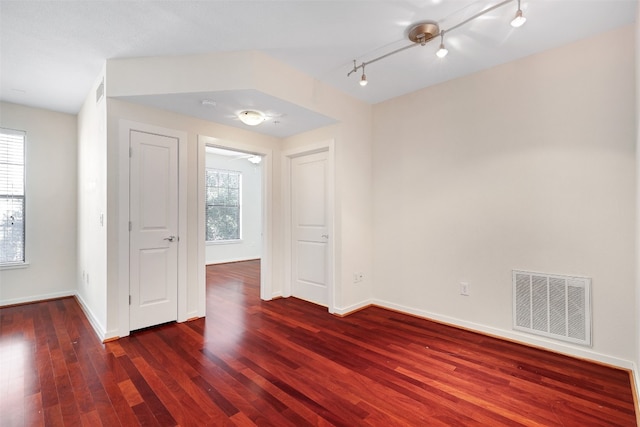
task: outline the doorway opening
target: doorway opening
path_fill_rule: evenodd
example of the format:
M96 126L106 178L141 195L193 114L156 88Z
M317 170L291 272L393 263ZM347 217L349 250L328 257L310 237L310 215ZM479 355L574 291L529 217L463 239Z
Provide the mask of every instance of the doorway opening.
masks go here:
M198 268L199 293L198 302L200 316L206 316L206 301L207 297L206 276L207 266L221 264L258 260L260 267L260 297L264 300L272 299L270 275L271 267L269 211L271 166L271 151L255 147L221 141L211 137L199 136L198 192L199 204L198 223L198 239L199 245Z
M262 156L207 145L205 153L205 265L261 259L262 253Z

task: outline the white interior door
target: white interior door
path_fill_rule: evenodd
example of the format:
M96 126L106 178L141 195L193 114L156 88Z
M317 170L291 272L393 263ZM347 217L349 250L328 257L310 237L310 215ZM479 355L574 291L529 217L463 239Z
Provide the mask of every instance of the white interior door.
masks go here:
M131 130L130 135L130 322L130 329L134 330L167 322L177 320L178 242L178 138Z
M292 295L299 298L318 304L326 306L328 302L328 282L329 278L328 267L329 214L327 209L328 175L329 174L327 151L293 158L291 164L292 237Z

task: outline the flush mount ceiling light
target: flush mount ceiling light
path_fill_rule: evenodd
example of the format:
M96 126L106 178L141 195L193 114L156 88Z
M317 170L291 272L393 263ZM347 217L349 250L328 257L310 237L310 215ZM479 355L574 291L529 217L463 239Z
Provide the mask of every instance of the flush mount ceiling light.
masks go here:
M262 157L258 155L253 155L255 156L248 157L247 160L251 163L255 165L260 164L262 160Z
M449 53L444 44L444 34L453 31L478 18L515 0L505 0L487 8L459 23L445 30L441 30L436 22L428 21L416 24L408 28L407 37L413 43L380 56L368 61L363 61L358 66L356 60L353 61L353 68L347 74L348 77L362 68L362 76L359 83L364 87L367 83L367 78L364 72L365 66L376 62L398 53L417 46L423 46L436 37L440 36L441 42L436 54L439 58L443 58ZM521 26L527 21L524 16L520 7L520 0L517 0L518 8L514 19L511 21L511 25L516 28Z
M244 110L237 114L238 118L245 124L251 126L256 126L260 124L266 120L266 116L262 112L251 110Z

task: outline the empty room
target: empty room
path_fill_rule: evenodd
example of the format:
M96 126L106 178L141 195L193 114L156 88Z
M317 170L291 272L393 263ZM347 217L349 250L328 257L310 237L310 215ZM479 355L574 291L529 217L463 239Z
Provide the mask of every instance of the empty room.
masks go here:
M30 1L0 0L0 425L323 426L637 426L640 349L640 299L638 154L638 2L634 0L500 0Z

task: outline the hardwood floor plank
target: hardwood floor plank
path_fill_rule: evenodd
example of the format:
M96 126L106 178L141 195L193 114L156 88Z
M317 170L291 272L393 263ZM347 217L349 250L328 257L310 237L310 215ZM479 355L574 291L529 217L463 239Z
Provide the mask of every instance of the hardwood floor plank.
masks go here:
M117 383L124 397L128 404L132 407L144 402L144 400L135 387L133 382L129 379Z
M281 413L284 417L295 425L300 427L320 425L323 419L315 412L310 409L305 405L276 386L271 382L261 376L249 368L242 365L241 369L244 375L250 379L268 393L283 404L285 408ZM235 359L229 362L234 363Z
M173 352L169 346L155 334L147 334L143 337L138 337L139 341L144 344L145 348L151 348L155 349L154 357L143 359L150 364L148 369L156 373L171 392L180 401L182 406L192 414L195 419L206 419L209 414L218 408L211 404L203 393L198 393L198 389L191 379L199 374L188 365Z
M17 423L16 424L8 423L6 425L11 426L44 426L44 412L42 408L41 393L36 393L25 397L24 401L23 412L24 417L23 424ZM5 426L4 424L0 423L0 425Z
M101 344L97 346L82 345L85 350L77 353L79 361L96 409L103 425L106 426L130 425L134 426L138 424L132 409L125 400L113 376L113 372L107 369L102 358L107 355L100 350Z
M193 357L182 348L176 351L183 356L191 365L198 374L191 379L218 409L220 409L228 418L240 411L239 407L245 404L243 397L237 393L237 386L227 377L225 373L203 355L201 351L192 354L198 357Z
M138 421L140 426L150 426L159 427L160 423L154 415L151 410L145 402L140 403L132 408Z
M88 413L94 411L95 407L94 403L78 362L77 361L68 365L67 364L69 378L73 392L74 398L81 413Z
M37 369L39 377L42 403L44 408L47 408L58 404L58 398L53 371L51 356L50 352L45 348L39 350L36 356L37 358Z
M126 372L148 408L161 426L175 426L177 423L171 414L167 409L154 390L145 379L135 365L127 355L120 357L117 359Z
M139 337L140 341L149 341L148 345L156 349L155 357L161 359L159 363L164 367L164 371L160 370L156 372L163 372L167 382L170 381L174 382L174 387L179 387L175 393L180 396L180 400L183 406L191 408L190 415L201 423L208 423L219 426L226 425L232 425L223 411L210 400L208 395L205 390L196 384L192 379L199 376L198 372L192 368L191 364L187 363L174 352L171 346L167 345L157 334L144 334L144 337ZM170 380L166 377L170 375Z
M231 417L239 412L237 408L227 399L221 394L217 390L217 389L210 384L203 378L200 376L195 376L192 380L195 384L201 387L209 397L214 404L224 412L226 416Z
M60 427L64 426L64 422L61 410L59 405L55 404L44 408L44 419L46 427Z
M100 343L74 298L68 298L0 309L0 427L37 426L142 426L323 426L636 426L634 402L628 372L455 328L372 306L344 318L329 315L326 309L291 297L267 302L259 300L259 260L207 267L207 317L180 324L169 324L134 332L128 337L105 344Z
M297 401L313 411L326 420L334 425L347 425L347 422L343 420L333 412L339 405L329 408L322 403L315 395L318 389L310 396L300 391L302 387L295 387L300 385L303 380L286 374L284 371L276 371L278 374L274 374L245 357L239 357L238 360L254 372Z
M99 416L98 412L95 410L88 412L82 414L81 416L82 426L85 427L98 427L102 426L102 423Z

